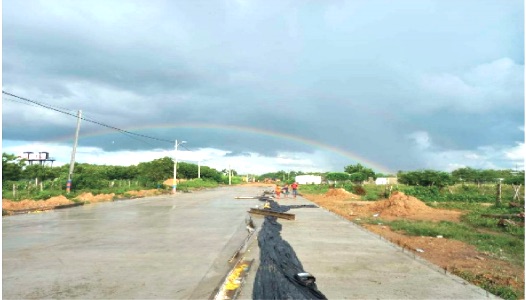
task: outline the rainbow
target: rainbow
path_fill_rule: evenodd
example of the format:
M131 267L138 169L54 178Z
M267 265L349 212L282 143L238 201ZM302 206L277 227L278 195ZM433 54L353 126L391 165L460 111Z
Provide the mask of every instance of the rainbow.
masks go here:
M361 156L343 149L302 137L284 133L258 128L246 126L240 126L205 123L169 123L167 124L157 124L153 125L122 128L121 129L131 132L161 128L170 129L201 129L226 130L247 133L292 141L320 149L327 150L362 164L367 167L371 168L377 172L388 174L392 174L391 170L384 166L369 160ZM88 137L101 136L118 133L118 131L111 129L105 129L103 130L87 134L82 134L82 129L81 132L80 137ZM58 142L72 139L73 135L68 135L53 140L53 142Z

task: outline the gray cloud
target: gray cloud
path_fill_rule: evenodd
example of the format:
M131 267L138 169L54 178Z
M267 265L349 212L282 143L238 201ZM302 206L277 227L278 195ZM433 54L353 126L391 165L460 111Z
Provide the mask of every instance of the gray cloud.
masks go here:
M316 143L351 153L395 170L417 168L429 161L428 151L479 151L481 146L514 147L523 137L517 127L524 123L523 22L522 3L422 1L394 4L382 1L366 3L348 1L306 4L293 2L209 2L205 5L184 1L112 1L68 2L5 1L3 5L3 86L6 91L76 112L80 108L87 117L115 127L134 130L164 139L183 138L196 148L215 148L230 151L232 156L255 153L270 157L282 152L316 153ZM15 103L3 96L3 140L56 140L72 134L74 118L40 108ZM83 121L81 133L86 146L100 147L103 151L140 150L170 147L169 143L139 140L119 134L89 137L104 129ZM411 136L416 132L428 134L432 141L430 148L418 148ZM277 133L266 135L256 131L227 130L227 128L252 128ZM323 163L336 169L343 160L324 159ZM183 124L202 124L201 128L184 128Z

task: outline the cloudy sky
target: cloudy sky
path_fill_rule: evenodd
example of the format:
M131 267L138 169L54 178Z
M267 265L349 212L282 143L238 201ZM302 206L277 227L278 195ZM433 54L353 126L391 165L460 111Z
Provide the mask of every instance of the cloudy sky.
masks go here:
M59 1L4 0L2 16L2 91L24 99L2 94L2 152L20 154L25 151L48 152L56 159L55 165L69 164L79 109L82 115L76 161L95 164L128 165L174 155L174 140L187 142L178 147L178 159L189 162L198 161L218 169L233 168L242 173L262 173L281 170L322 171L342 171L345 165L360 163L380 172L395 172L399 170L434 169L449 171L467 166L479 169L524 167L524 3L519 0L454 0L252 1L248 0L188 1L145 1L119 0Z

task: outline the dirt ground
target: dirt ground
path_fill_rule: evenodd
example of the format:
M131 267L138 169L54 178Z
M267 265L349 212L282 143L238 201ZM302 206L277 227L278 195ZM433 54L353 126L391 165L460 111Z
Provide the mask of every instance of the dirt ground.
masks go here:
M439 237L407 236L393 231L387 226L380 223L375 225L363 224L365 228L416 254L449 272L457 274L461 272L468 272L481 279L517 288L524 292L524 268L492 257L487 254L477 251L474 246L458 241ZM400 192L394 194L388 199L370 202L366 201L352 201L360 197L341 189L333 189L323 195L304 195L302 196L333 212L352 221L358 221L363 218L372 218L376 217L386 220L407 219L411 220L444 221L458 222L463 212L459 211L436 209L428 206L416 198L408 196ZM524 300L524 294L519 296Z
M62 196L53 197L46 200L39 200L37 201L33 200L11 201L6 199L2 199L2 210L12 211L28 209L47 209L62 205L73 204L75 202L61 195ZM91 193L83 193L76 197L75 200L92 203L112 201L116 194L104 194L94 195ZM162 192L156 189L151 190L131 191L127 192L127 198L138 198L148 196L160 195Z

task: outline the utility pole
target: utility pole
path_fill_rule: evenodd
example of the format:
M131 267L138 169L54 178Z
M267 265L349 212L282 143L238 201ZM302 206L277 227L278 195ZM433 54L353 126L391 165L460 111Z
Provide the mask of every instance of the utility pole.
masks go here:
M200 161L198 161L198 179L200 179Z
M174 149L175 147L174 161L173 178L172 189L174 196L176 193L176 177L177 169L176 171L177 165L177 155L178 145L177 140L176 138Z
M82 114L81 110L78 110L77 119L77 124L74 142L73 148L71 156L70 165L67 184L66 191L69 194L71 190L72 180L72 176L74 169L75 158L76 150L78 142L78 138L80 129L81 116Z
M229 185L231 185L231 178L232 176L231 167L229 163L228 177L229 175Z
M173 193L175 196L176 192L176 188L177 182L176 184L177 168L177 159L178 145L181 144L186 143L186 141L182 141L178 143L177 139L176 141L175 139L175 153L174 160L173 183L172 188L173 186Z

